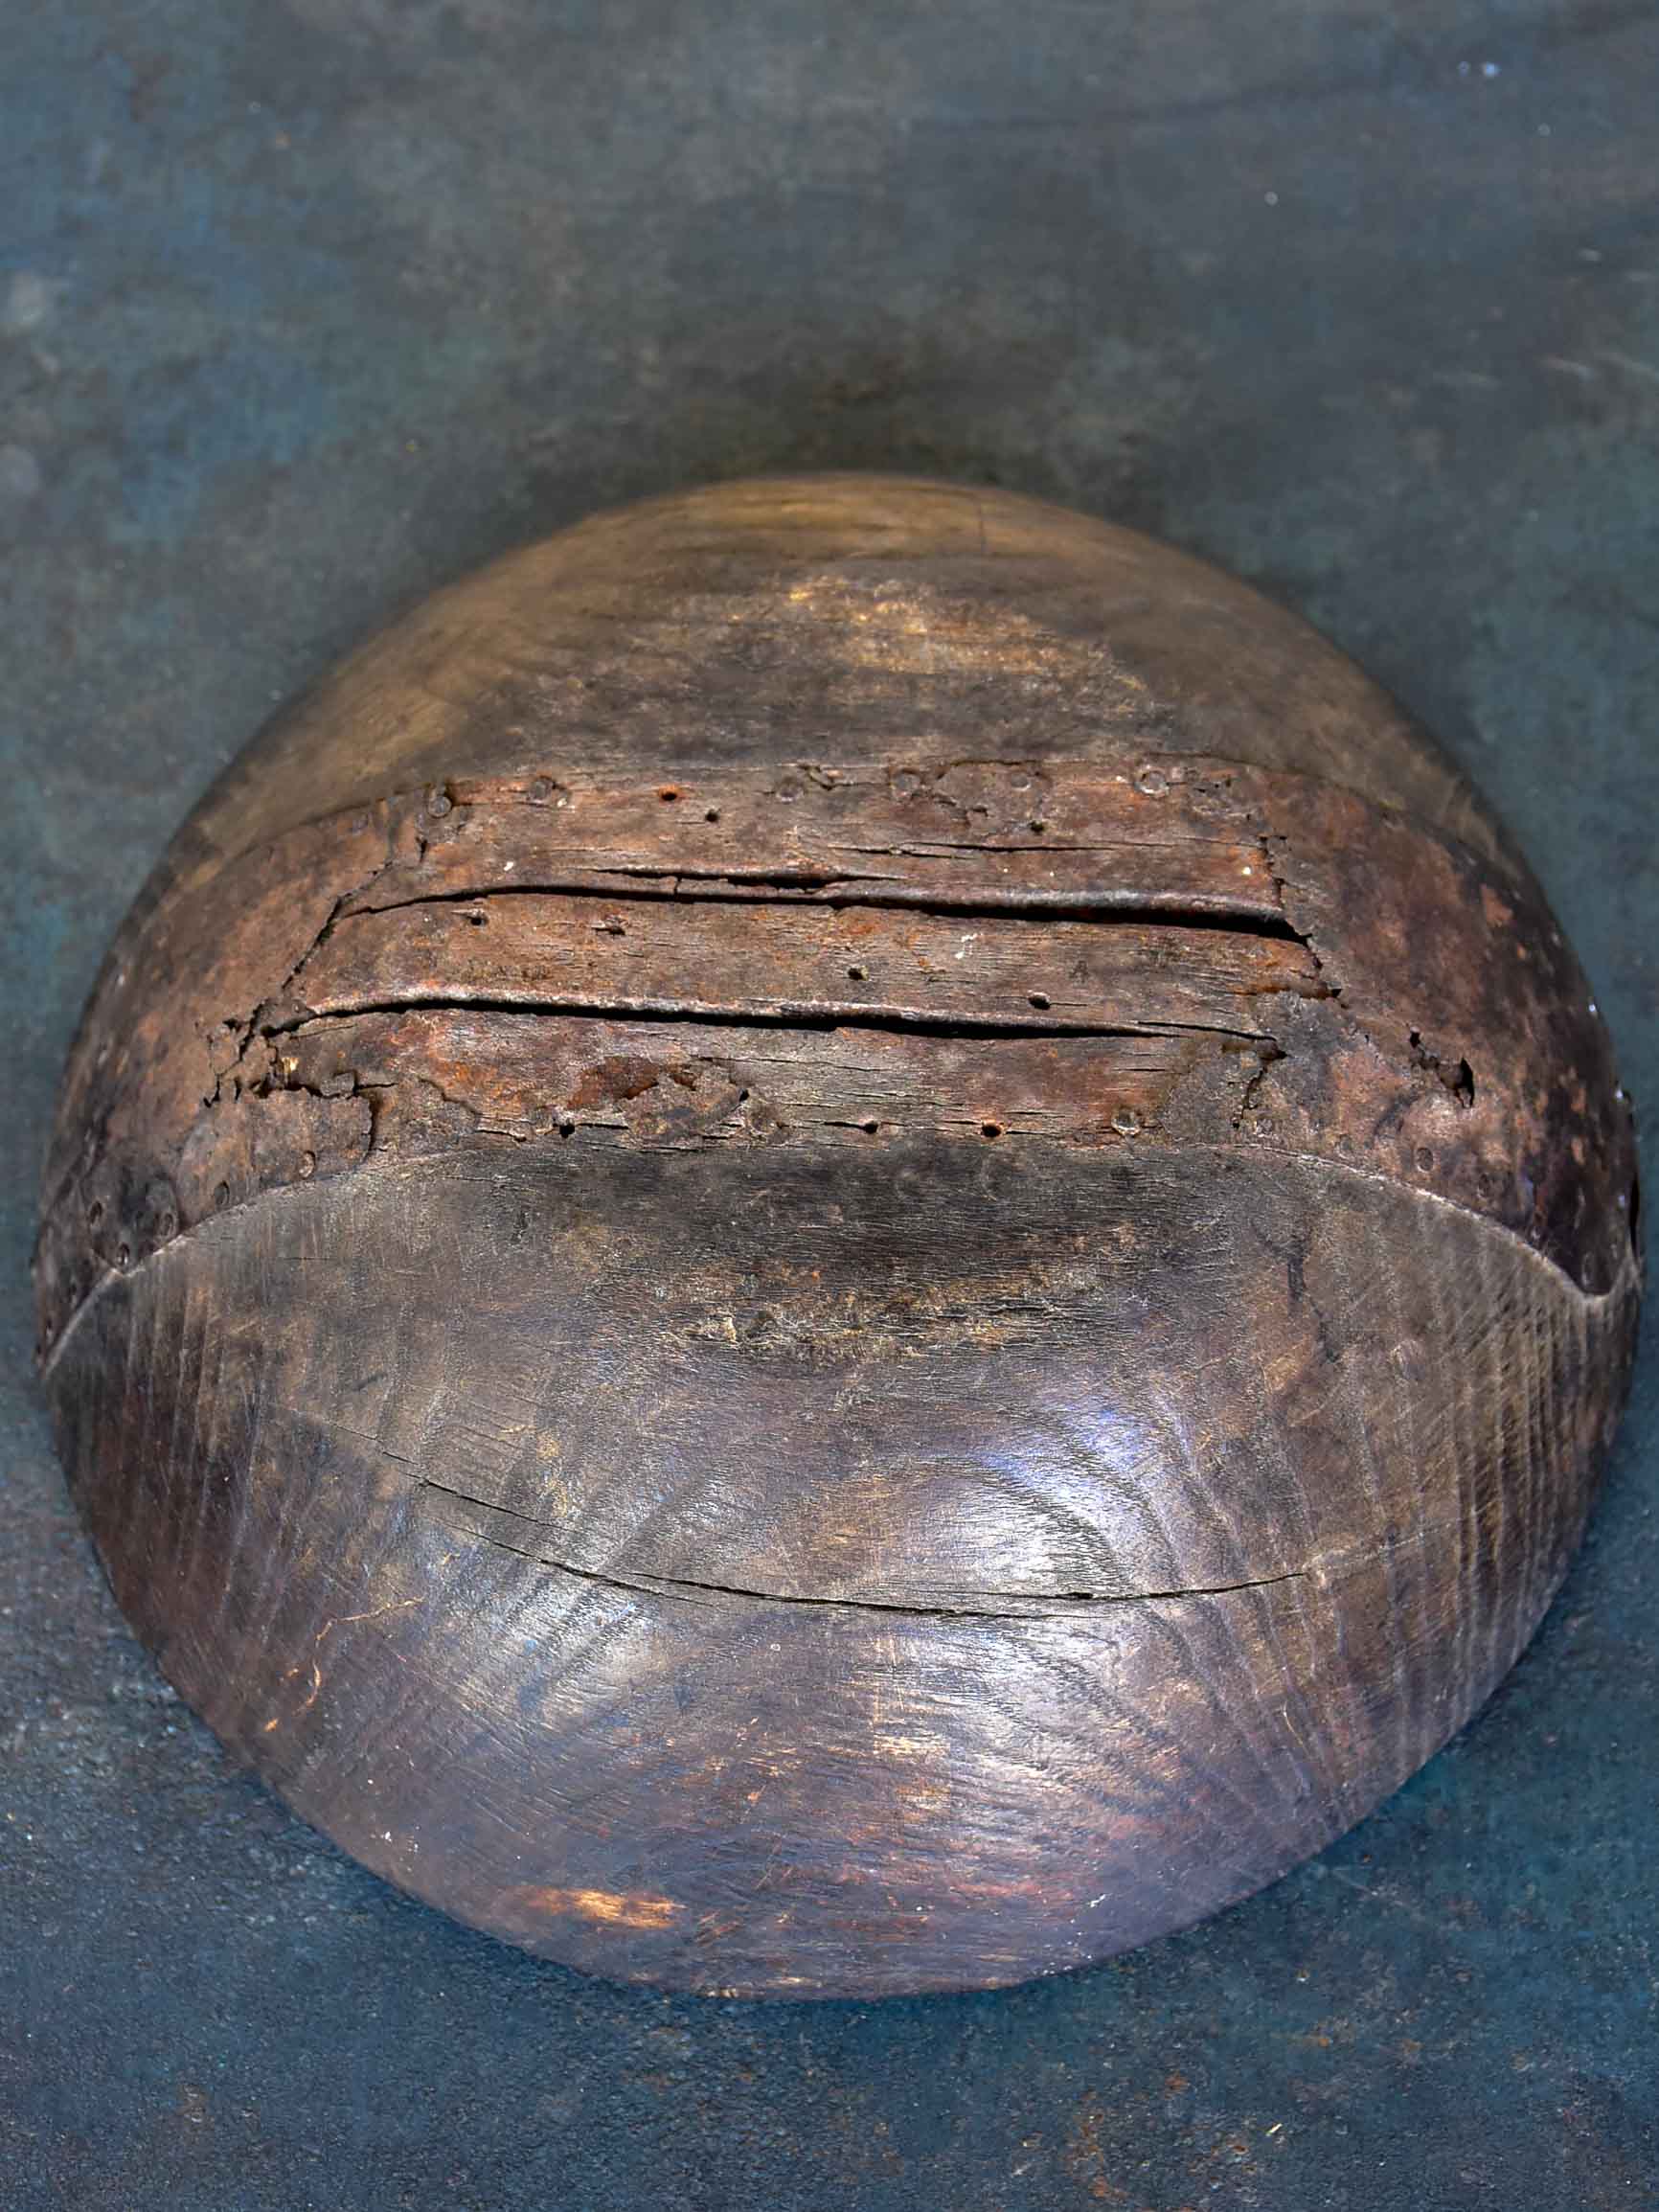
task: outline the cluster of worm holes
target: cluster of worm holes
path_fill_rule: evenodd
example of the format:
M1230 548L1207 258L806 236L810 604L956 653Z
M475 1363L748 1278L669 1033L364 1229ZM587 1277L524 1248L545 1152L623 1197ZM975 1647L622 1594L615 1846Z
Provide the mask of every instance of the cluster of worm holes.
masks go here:
M1120 1111L1112 1120L1119 1134L1133 1134L1141 1128L1140 1118L1131 1111ZM893 781L900 796L907 796L920 787L920 779L903 770ZM1042 991L1030 992L1027 1002L1034 1011L1046 1012L1052 1008L1051 996ZM678 803L685 794L677 786L666 785L658 787L658 800L665 805ZM1004 1136L1004 1126L989 1119L980 1125L980 1135L989 1142ZM531 792L533 803L545 803L555 787L539 778ZM428 811L445 813L452 803L444 792L427 800ZM870 980L867 967L855 963L847 969L848 980L860 983ZM800 786L786 782L778 787L775 795L785 802L800 795ZM863 1134L879 1135L881 1125L876 1117L866 1117L856 1125ZM466 920L474 927L488 926L488 916L483 910L467 910ZM626 934L620 921L613 919L597 925L615 935ZM557 1124L561 1138L573 1136L577 1124L566 1117ZM707 806L702 819L716 825L721 818L718 806ZM1028 826L1032 833L1045 833L1047 826L1043 818L1032 818ZM1029 788L1030 777L1013 777L1014 787ZM749 1092L739 1092L739 1104L747 1103Z
M1433 1070L1461 1106L1469 1107L1474 1103L1475 1083L1466 1059L1459 1060L1455 1074L1449 1074L1423 1049L1420 1033L1412 1032L1410 1042L1421 1064ZM1148 796L1160 796L1170 788L1166 774L1150 764L1140 770L1135 779L1136 787ZM1139 1115L1126 1107L1113 1114L1112 1126L1120 1135L1134 1135L1143 1127ZM894 789L900 797L912 795L920 786L920 779L913 771L899 771L893 779ZM1432 1171L1435 1156L1430 1147L1417 1147L1412 1159L1420 1174ZM1049 994L1038 990L1028 992L1028 1003L1034 1011L1048 1012L1052 1004ZM786 802L800 796L800 785L787 780L777 787L774 795ZM980 1134L989 1142L1000 1138L1005 1132L1002 1125L989 1119L981 1124ZM664 785L657 793L663 804L677 803L684 794L677 786ZM860 963L847 968L848 980L860 983L868 980L868 969ZM873 1116L856 1125L865 1134L878 1135L881 1124ZM1045 819L1034 816L1027 826L1034 835L1046 832ZM1484 1172L1480 1178L1481 1195L1489 1197L1493 1178ZM1015 788L1029 789L1031 777L1019 773L1011 779ZM718 823L719 809L711 805L704 813L705 822ZM476 911L467 918L477 925L485 924L485 914ZM561 1124L561 1134L573 1134L574 1124ZM603 925L622 935L622 924L615 922Z
M178 1226L177 1217L170 1207L160 1209L155 1218L156 1236L159 1242L166 1243L176 1233ZM104 1201L95 1197L87 1206L85 1219L89 1229L96 1231L105 1218ZM124 1239L116 1246L116 1266L124 1271L132 1264L133 1254L130 1243ZM72 1280L67 1288L72 1298L79 1292L78 1281Z

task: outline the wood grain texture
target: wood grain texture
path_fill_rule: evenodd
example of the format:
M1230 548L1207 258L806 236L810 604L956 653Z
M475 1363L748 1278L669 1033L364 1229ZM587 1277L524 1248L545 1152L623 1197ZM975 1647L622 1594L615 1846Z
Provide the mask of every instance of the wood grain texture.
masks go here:
M43 1360L70 1476L122 1604L186 1697L293 1804L376 1870L475 1924L592 1971L702 1990L871 1994L1003 1982L1079 1964L1199 1917L1318 1849L1414 1770L1489 1694L1535 1627L1579 1535L1626 1378L1638 1288L1630 1118L1588 990L1525 867L1426 741L1325 644L1237 585L1146 541L1006 495L866 479L722 488L605 517L489 569L397 627L264 735L188 825L115 946L66 1077L37 1256Z

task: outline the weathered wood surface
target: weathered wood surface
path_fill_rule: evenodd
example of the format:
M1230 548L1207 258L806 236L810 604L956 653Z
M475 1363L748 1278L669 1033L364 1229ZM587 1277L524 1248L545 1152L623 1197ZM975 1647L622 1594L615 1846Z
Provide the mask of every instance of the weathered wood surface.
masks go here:
M1427 743L1328 647L1237 585L1146 542L1005 495L834 481L712 491L602 519L484 572L387 634L264 737L198 811L116 946L66 1079L37 1263L44 1361L72 1480L122 1602L183 1693L293 1804L372 1865L466 1919L596 1971L704 1989L871 1992L997 1982L1079 1963L1199 1916L1316 1849L1412 1771L1483 1699L1532 1632L1577 1540L1624 1389L1637 1289L1629 1116L1587 988L1526 870Z

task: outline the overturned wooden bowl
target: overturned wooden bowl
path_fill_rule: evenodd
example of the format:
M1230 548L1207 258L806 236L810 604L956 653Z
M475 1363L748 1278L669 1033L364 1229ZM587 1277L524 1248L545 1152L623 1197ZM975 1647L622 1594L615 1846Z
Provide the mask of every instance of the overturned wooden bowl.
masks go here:
M1417 1768L1488 1695L1533 1632L1575 1546L1625 1385L1638 1291L1631 1127L1600 1016L1534 880L1468 787L1379 691L1307 628L1216 572L1135 536L1000 492L851 478L729 485L605 515L502 560L400 621L267 730L184 828L118 939L73 1053L49 1167L37 1270L44 1370L73 1486L123 1608L186 1699L296 1809L379 1874L470 1922L582 1969L693 1990L864 1995L992 1984L1076 1966L1195 1920L1315 1852Z

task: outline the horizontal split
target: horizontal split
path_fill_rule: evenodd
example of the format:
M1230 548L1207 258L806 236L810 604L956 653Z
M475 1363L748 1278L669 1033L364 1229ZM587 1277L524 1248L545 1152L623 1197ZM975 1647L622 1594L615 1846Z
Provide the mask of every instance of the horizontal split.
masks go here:
M728 1024L888 1028L966 1038L1161 1035L1196 1031L1249 1040L1271 1036L1261 1003L1281 994L1329 997L1315 956L1283 922L1225 926L1213 916L1112 915L1104 918L751 899L727 901L515 891L503 895L443 897L338 917L288 982L284 1002L266 1011L269 1034L311 1016L443 1006Z

